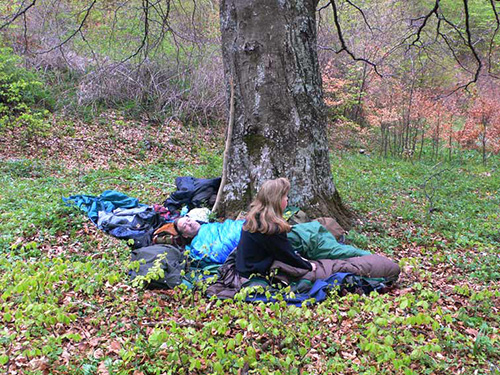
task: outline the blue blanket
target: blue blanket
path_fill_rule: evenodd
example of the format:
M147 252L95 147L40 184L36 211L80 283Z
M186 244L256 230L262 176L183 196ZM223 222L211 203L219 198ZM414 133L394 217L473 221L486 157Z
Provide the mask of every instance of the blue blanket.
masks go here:
M347 286L345 284L347 277L353 275L349 273L336 273L325 279L316 280L308 292L296 292L293 297L275 289L271 291L271 295L264 293L256 293L249 295L244 299L248 302L257 302L262 301L266 303L278 302L283 299L289 305L294 305L300 307L305 301L308 306L322 301L326 299L328 291L335 288L340 289ZM277 298L278 293L281 298ZM247 283L252 286L251 282Z
M83 211L87 213L91 221L96 225L98 221L98 212L100 211L111 212L117 208L132 208L145 205L139 203L138 199L129 197L122 193L112 190L105 190L100 196L82 195L73 195L67 198L62 197L62 200L69 205L75 205Z

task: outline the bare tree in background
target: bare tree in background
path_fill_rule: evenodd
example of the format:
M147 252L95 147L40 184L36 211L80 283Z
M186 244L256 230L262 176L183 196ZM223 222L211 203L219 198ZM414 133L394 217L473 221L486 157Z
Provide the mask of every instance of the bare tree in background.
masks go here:
M374 9L371 1L335 0L320 3L316 0L220 0L220 22L226 93L230 93L230 81L234 84L235 108L231 147L229 151L228 182L223 191L222 210L228 216L244 208L264 180L279 176L288 177L292 183L291 203L306 208L311 215L334 215L344 227L350 224L351 215L343 206L332 179L327 140L321 77L317 54L317 10L329 13L336 37L332 44L322 47L342 58L346 56L379 75L384 76L384 65L390 57L398 54L404 57L407 51L420 50L417 55L432 59L436 58L436 46L445 46L459 67L469 74L469 79L456 85L455 90L466 89L476 82L487 64L489 72L494 72L494 62L479 52L478 43L485 40L482 35L474 37L468 0L455 5L454 13L442 8L441 0L435 0L427 9L425 4L387 3L387 9L394 13L395 42L379 47L379 53L365 56L358 51L359 40L344 34L351 17L357 17L359 27L370 33L377 33L377 28L371 25L375 20L366 9ZM175 40L200 38L202 33L183 34L171 27L172 15L170 11L173 1L158 1L142 0L140 8L143 32L131 54L117 62L122 65L141 55L139 64L143 64L166 35ZM83 5L76 28L52 46L37 52L42 53L62 48L73 38L80 37L85 40L83 32L88 15L98 7L100 2L93 0ZM16 23L21 23L36 5L34 1L16 1L15 12L5 18L0 30ZM490 6L493 13L492 32L487 42L490 57L496 49L497 33L500 24L495 0L483 0ZM193 18L200 2L190 2ZM124 8L132 3L120 4ZM229 109L229 94L226 105ZM175 2L181 5L189 2Z

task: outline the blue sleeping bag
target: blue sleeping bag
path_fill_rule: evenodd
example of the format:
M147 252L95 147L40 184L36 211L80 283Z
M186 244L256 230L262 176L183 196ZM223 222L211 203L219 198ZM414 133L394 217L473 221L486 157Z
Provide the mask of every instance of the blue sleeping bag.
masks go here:
M237 246L239 242L244 221L240 220L236 221L232 220L227 220L222 223L212 223L201 225L198 233L193 239L190 245L185 248L190 251L191 258L220 264L224 263L228 256Z

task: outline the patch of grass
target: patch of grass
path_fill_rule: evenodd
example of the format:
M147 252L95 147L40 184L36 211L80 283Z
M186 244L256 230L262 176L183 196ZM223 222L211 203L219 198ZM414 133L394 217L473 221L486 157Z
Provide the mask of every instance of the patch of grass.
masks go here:
M414 245L431 246L438 242L440 247L445 247L456 251L455 255L450 256L454 262L475 277L494 280L499 278L497 265L499 261L498 251L499 241L498 208L500 204L500 176L495 171L498 167L498 160L491 160L489 165L483 166L479 158L474 159L470 156L467 164L457 162L437 165L425 161L412 163L402 160L355 154L344 154L334 156L336 166L333 171L338 188L344 199L351 207L366 217L365 222L350 235L351 240L360 246L377 248L390 254L403 242ZM399 233L396 239L391 235L391 230ZM471 151L467 155L474 155Z
M34 178L43 176L44 169L43 165L40 161L28 159L20 158L13 158L0 161L0 171L2 174L10 176L12 178Z
M262 374L310 374L325 373L378 374L455 373L460 369L471 373L478 369L484 373L500 360L499 319L495 309L500 301L498 282L498 199L499 177L492 173L494 166L485 167L474 163L435 166L425 162L418 163L350 154L333 155L335 180L345 202L364 216L363 223L349 233L348 239L359 247L386 254L399 261L403 270L400 289L393 294L364 296L331 294L327 300L312 307L292 307L280 302L272 304L248 304L239 296L233 300L209 300L203 292L206 285L198 285L192 290L182 287L167 292L153 292L132 288L127 275L130 251L127 245L98 231L81 212L62 203L61 197L73 194L98 194L107 189L119 190L148 204L161 203L174 188L175 176L213 177L219 175L222 162L220 154L207 148L189 147L186 140L186 150L200 150L197 154L163 157L149 153L150 160L139 160L124 167L112 164L85 169L66 169L57 161L19 158L0 160L0 320L0 367L19 363L23 372L35 374L41 367L55 373L92 374L106 370L110 373L237 374L246 371ZM440 173L432 199L435 210L429 214L429 196L421 186L438 168L450 169Z

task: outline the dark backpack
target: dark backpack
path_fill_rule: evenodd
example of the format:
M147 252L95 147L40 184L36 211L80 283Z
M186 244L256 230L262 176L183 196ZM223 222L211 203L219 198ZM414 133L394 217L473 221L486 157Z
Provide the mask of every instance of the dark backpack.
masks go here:
M349 293L365 294L368 295L374 291L381 294L385 293L391 289L392 287L390 282L383 278L369 278L356 275L352 274L348 274L345 278L342 285L340 293L342 295Z
M161 268L164 272L164 276L157 279L153 279L146 284L146 287L150 289L170 289L182 283L181 271L185 269L186 263L183 251L174 246L168 245L158 245L149 246L133 250L131 254L131 261L140 261L139 270L130 270L129 275L133 281L138 276L146 276L154 266L160 255L166 254L162 260L161 258Z

